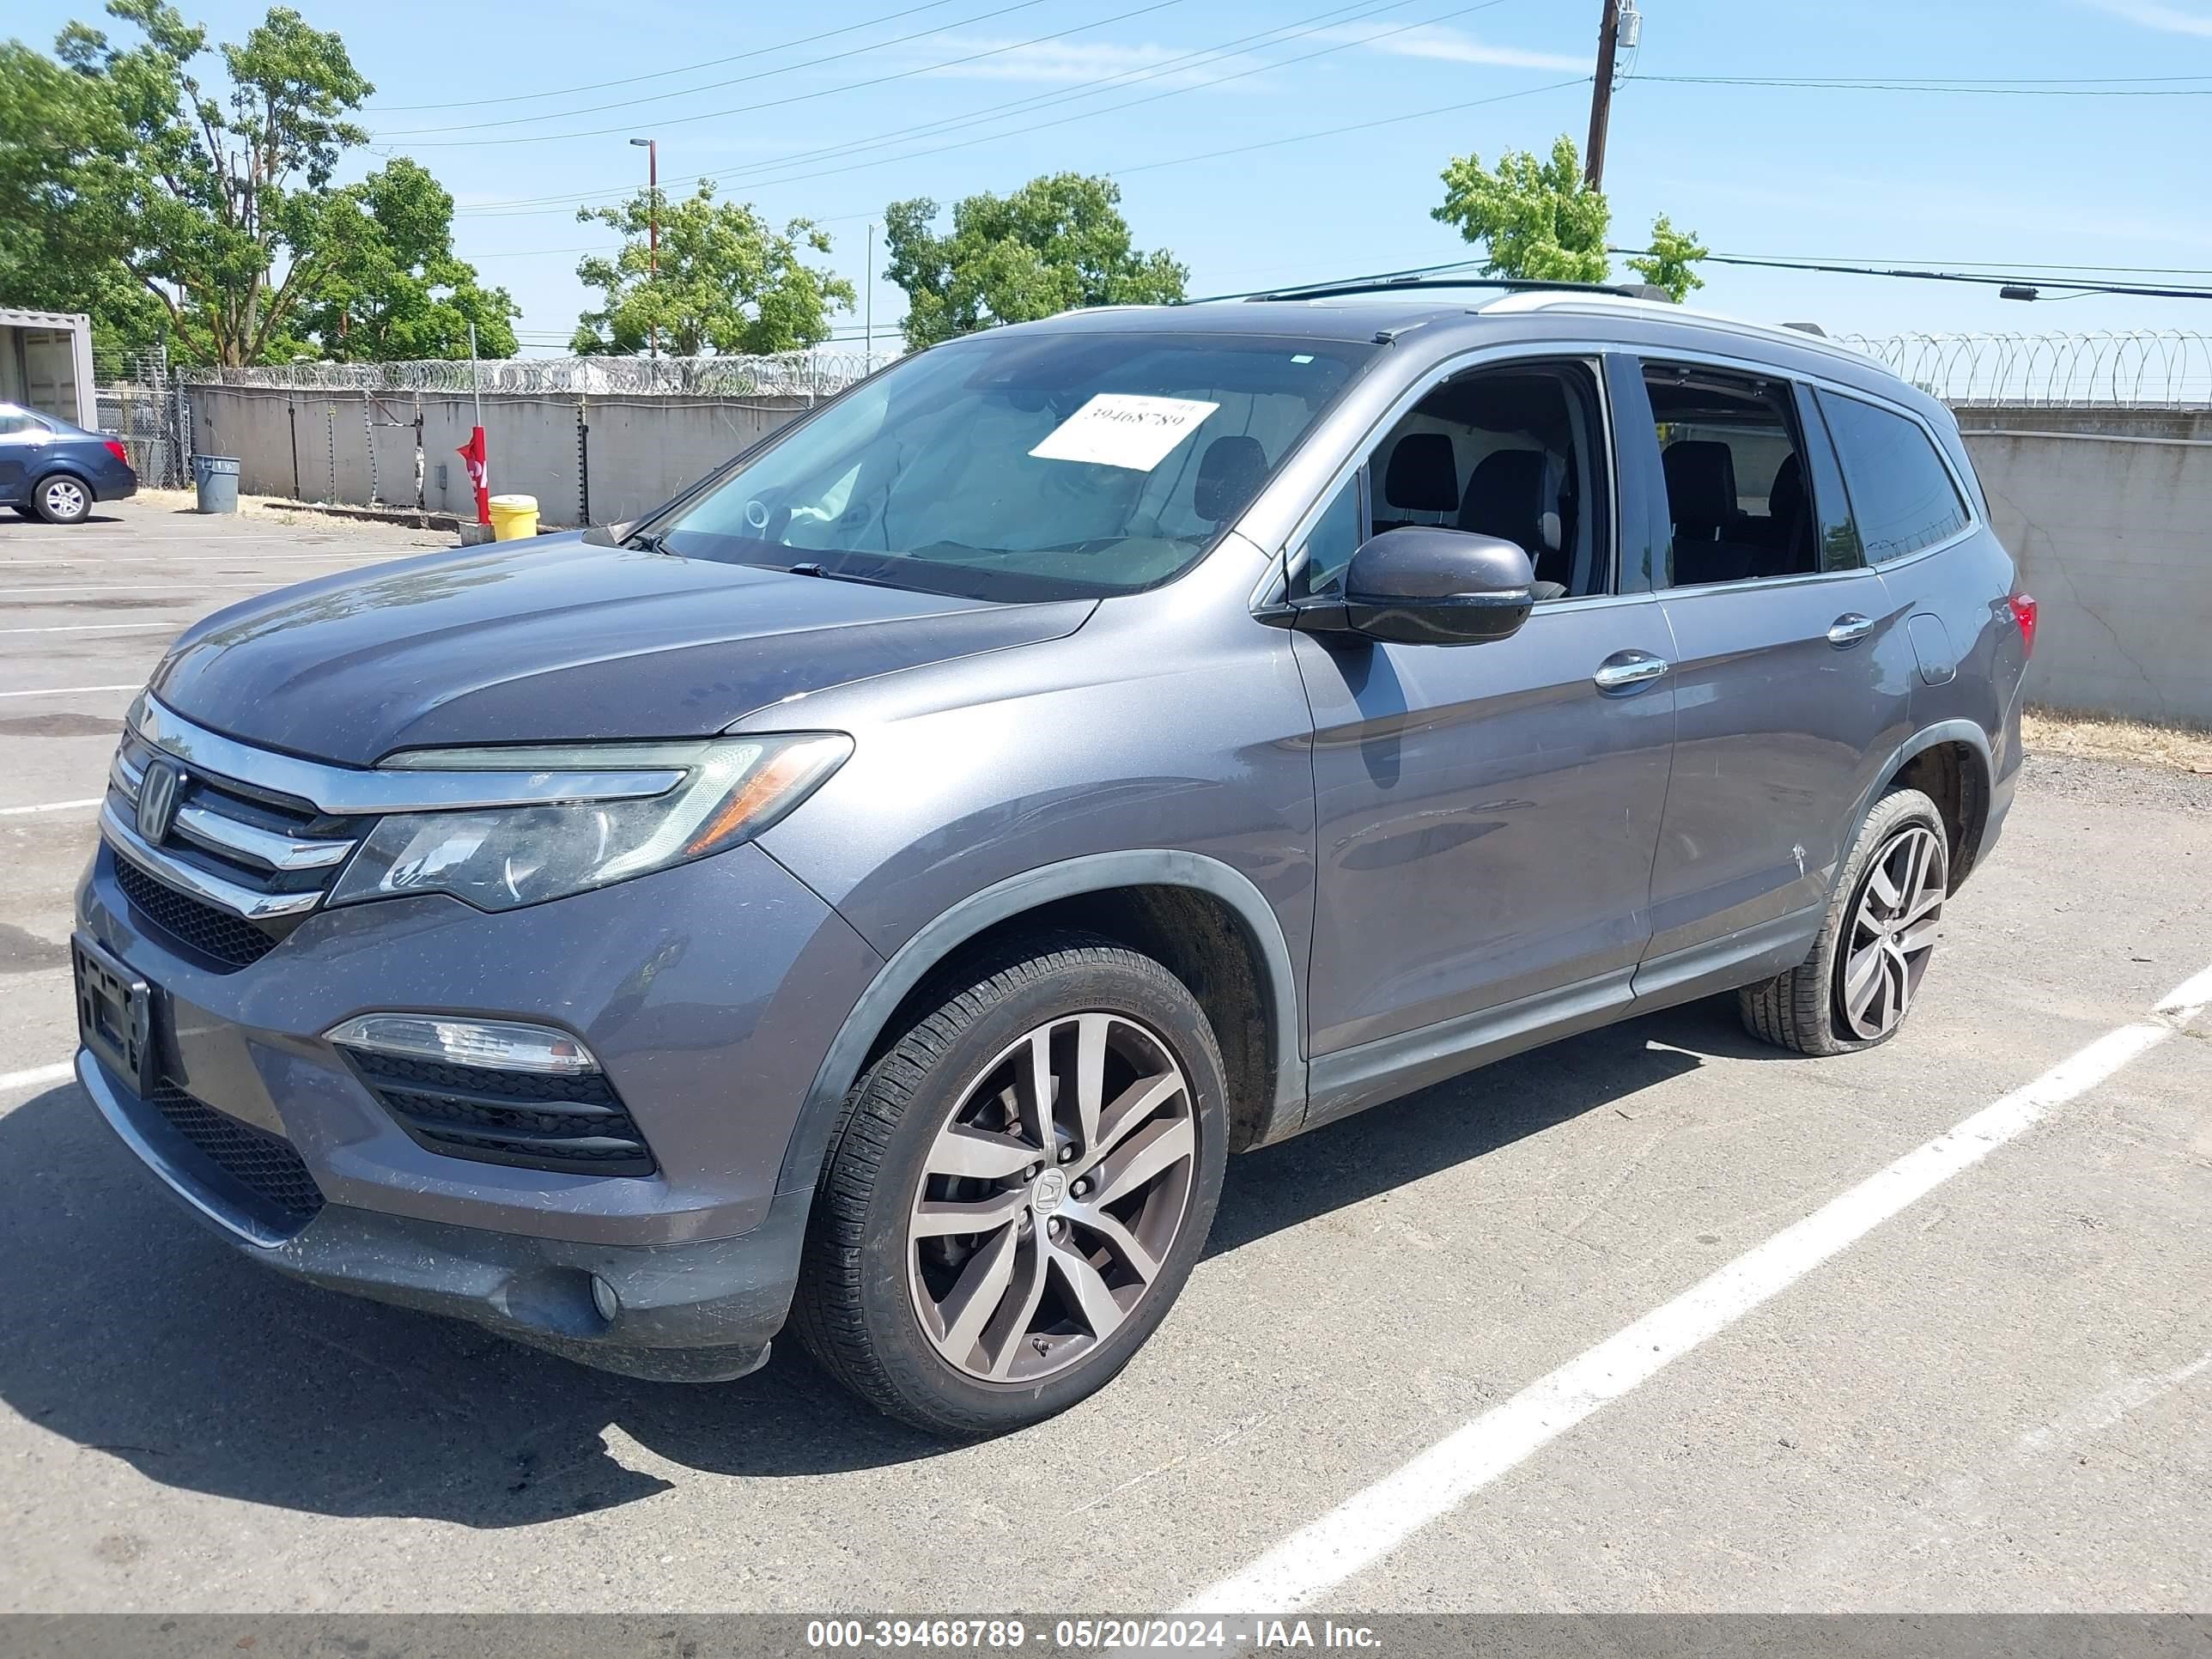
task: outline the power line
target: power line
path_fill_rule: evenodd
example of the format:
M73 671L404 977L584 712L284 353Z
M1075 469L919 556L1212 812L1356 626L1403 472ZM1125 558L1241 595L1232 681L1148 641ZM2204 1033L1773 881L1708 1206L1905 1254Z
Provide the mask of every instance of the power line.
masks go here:
M1993 271L1967 272L1936 270L1837 261L1791 260L1708 253L1698 263L1981 285L2049 288L2081 294L2101 294L2124 296L2212 300L2212 287L2163 287L2107 283L2092 280ZM1628 255L1647 255L1650 250L1610 248L1609 252Z
M923 3L825 32L696 64L609 81L490 98L477 98L413 105L368 105L364 107L370 113L427 112L451 108L473 108L587 92L691 73L834 38L952 3L952 0L926 0Z
M663 128L744 115L929 74L1048 42L1183 3L1183 0L1151 0L1149 3L1108 17L1093 20L1024 40L878 76L747 106L659 119L653 124ZM638 123L627 123L618 126L564 132L468 140L433 140L413 148L483 147L537 143L629 133ZM1038 3L1040 0L1022 0L1022 4Z
M617 108L634 109L641 106L720 89L827 64L934 36L1042 3L1045 0L1012 0L1012 3L921 31L721 81L577 109L566 109L544 115L523 115L493 120L417 129L404 129L376 134L378 142L438 133L478 131L580 116Z
M902 153L898 155L816 170L744 180L748 187L761 188L799 182L938 155L1132 109L1189 92L1218 86L1280 68L1285 68L1358 45L1435 24L1499 3L1501 0L1479 0L1477 3L1364 38L1361 41L1339 43L1292 58L1268 62L1186 87L1173 88L1097 110L1086 111L970 139ZM1580 84L1589 77L1577 77L1574 84Z
M1215 59L1259 44L1279 45L1344 21L1359 21L1410 3L1405 0L1356 0L1284 25L1194 51L1142 68L1121 70L1065 88L814 149L789 154L775 160L672 179L671 184L687 183L710 177L719 179L864 152L906 138L937 136L1042 107L1053 107L1184 70L1200 60ZM517 198L457 210L471 216L498 215L504 210L549 204L574 205L582 198L568 194ZM620 193L629 186L616 185L593 194ZM1504 0L1486 0L1488 5L1502 4Z
M2212 85L2149 87L2129 84L2105 84L1890 78L1690 76L1645 75L1634 77L1638 83L1775 88L1778 88L2032 96L2212 96ZM2162 81L2208 81L2211 76L2142 77Z

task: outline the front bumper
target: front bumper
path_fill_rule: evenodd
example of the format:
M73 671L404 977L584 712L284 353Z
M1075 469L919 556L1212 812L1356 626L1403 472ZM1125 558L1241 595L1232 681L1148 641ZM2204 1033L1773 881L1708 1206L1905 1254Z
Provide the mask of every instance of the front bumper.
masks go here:
M787 1310L803 1237L807 1194L789 1193L772 1202L767 1220L750 1233L732 1239L629 1248L521 1237L328 1204L289 1237L240 1203L187 1139L82 1049L75 1064L79 1082L112 1128L189 1206L250 1258L302 1280L395 1305L464 1319L598 1368L659 1380L709 1382L744 1376L763 1363ZM594 1278L613 1294L613 1316L601 1312Z
M756 846L542 905L489 915L441 896L318 910L259 962L229 970L201 957L132 905L103 842L78 892L79 927L158 992L155 1040L162 1108L82 1053L78 1078L116 1133L187 1203L253 1258L304 1279L380 1300L459 1316L581 1360L630 1374L706 1378L739 1375L757 1364L789 1304L809 1194L775 1192L798 1111L824 1053L881 961L833 911ZM418 1145L321 1034L356 1014L384 1010L539 1021L574 1030L598 1057L655 1158L650 1175L592 1175L475 1162ZM311 1203L275 1214L180 1135L173 1110L179 1100L228 1135L289 1161ZM611 1318L594 1302L593 1276L613 1293Z

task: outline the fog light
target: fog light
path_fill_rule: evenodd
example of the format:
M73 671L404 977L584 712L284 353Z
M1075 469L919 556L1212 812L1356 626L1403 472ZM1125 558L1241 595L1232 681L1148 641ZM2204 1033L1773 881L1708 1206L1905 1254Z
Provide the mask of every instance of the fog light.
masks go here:
M619 1300L612 1286L602 1278L592 1274L591 1280L591 1289L593 1303L601 1317L611 1323L616 1319L620 1310Z
M330 1042L376 1052L428 1060L552 1075L574 1076L598 1073L599 1063L580 1039L562 1030L516 1022L454 1019L421 1014L380 1013L350 1018L325 1034Z

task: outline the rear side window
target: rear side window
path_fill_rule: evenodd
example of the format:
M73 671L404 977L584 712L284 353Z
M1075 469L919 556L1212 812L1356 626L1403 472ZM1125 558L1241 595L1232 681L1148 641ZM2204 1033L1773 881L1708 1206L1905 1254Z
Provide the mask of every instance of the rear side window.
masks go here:
M1656 425L1672 528L1669 584L1682 586L1810 574L1822 568L1811 489L1797 428L1795 392L1790 382L1691 365L1648 362L1644 374Z
M1925 430L1909 417L1822 388L1818 399L1838 450L1857 529L1868 559L1875 564L1895 560L1951 538L1966 527L1969 517L1955 483Z

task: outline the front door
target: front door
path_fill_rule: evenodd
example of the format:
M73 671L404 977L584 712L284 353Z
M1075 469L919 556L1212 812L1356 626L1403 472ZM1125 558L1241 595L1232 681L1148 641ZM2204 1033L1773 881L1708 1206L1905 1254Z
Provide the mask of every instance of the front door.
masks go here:
M1316 1057L1405 1038L1454 1021L1477 1027L1489 1012L1575 988L1619 1002L1650 935L1649 878L1667 784L1674 714L1668 624L1655 594L1613 592L1614 505L1597 375L1583 362L1517 362L1448 380L1394 428L1318 523L1292 584L1325 594L1372 521L1439 521L1521 542L1548 585L1523 628L1510 639L1466 647L1388 644L1343 635L1297 635L1295 649L1315 720L1314 766L1317 803L1316 912L1308 993L1310 1049Z
M1652 408L1648 424L1668 497L1674 541L1662 603L1675 642L1676 739L1673 772L1652 878L1653 937L1637 990L1645 995L1723 966L1716 951L1752 960L1789 956L1815 931L1872 772L1904 735L1915 658L1878 573L1864 565L1828 440L1808 396L1790 381L1695 364L1646 362L1643 375ZM1639 435L1624 415L1624 444Z

